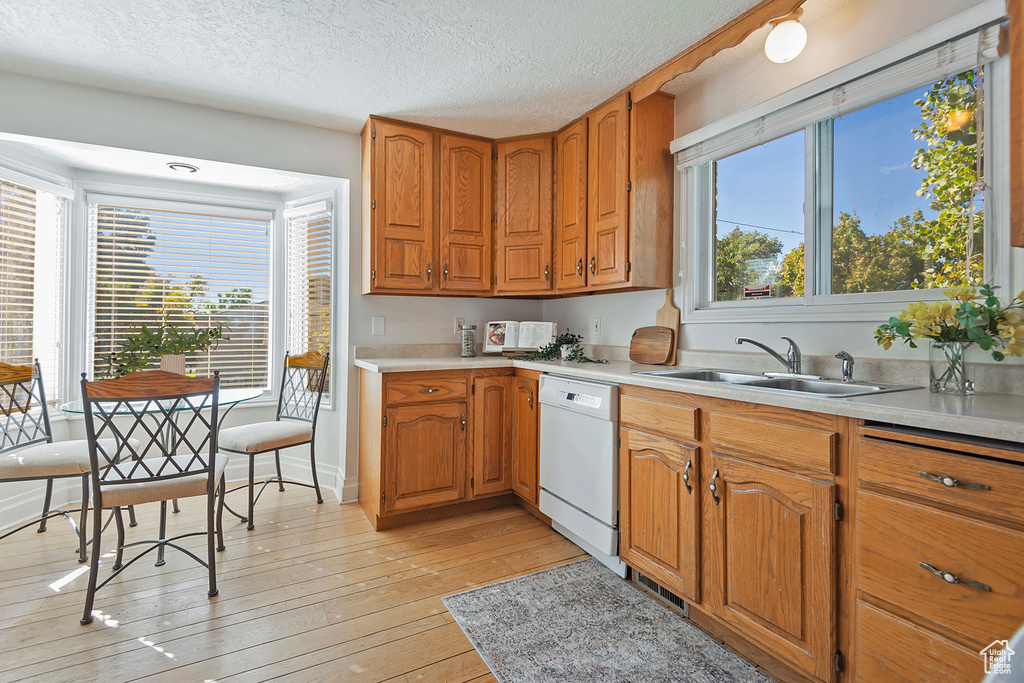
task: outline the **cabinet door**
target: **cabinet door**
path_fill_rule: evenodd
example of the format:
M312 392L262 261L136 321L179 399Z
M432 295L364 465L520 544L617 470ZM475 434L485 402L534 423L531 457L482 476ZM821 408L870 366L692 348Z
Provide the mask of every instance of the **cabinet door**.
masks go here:
M711 474L703 504L709 540L705 579L714 583L705 592L705 599L711 601L713 610L732 627L783 660L823 681L834 681L835 623L835 553L834 484L817 481L712 452L707 470Z
M444 291L487 294L491 289L492 240L492 144L485 141L448 135L441 135L441 220L439 237L441 274L440 289Z
M522 377L514 377L513 411L513 491L523 499L535 505L538 503L538 414L537 398L538 380Z
M511 489L512 447L513 420L512 414L512 376L493 376L475 378L473 422L474 439L472 495L477 496L506 492Z
M388 408L386 414L387 419L384 500L384 512L398 512L459 501L465 497L467 440L466 429L466 404L461 402L416 405Z
M628 95L623 95L590 115L588 165L588 233L587 237L589 286L619 284L627 281L628 241L628 194L629 124Z
M674 592L694 602L699 602L699 505L698 448L641 433L622 429L619 454L620 528L620 555L627 564L651 576Z
M545 293L551 290L552 216L553 196L552 137L545 137L497 144L496 212L497 216L495 270L497 278L495 292L501 294L516 294Z
M372 285L374 290L392 290L429 291L434 285L434 154L434 134L418 128L380 121L376 126L373 178L373 231L372 235L373 271Z
M560 291L577 290L586 287L589 257L586 250L587 227L587 145L588 119L584 118L558 135L556 147L556 177L555 286Z

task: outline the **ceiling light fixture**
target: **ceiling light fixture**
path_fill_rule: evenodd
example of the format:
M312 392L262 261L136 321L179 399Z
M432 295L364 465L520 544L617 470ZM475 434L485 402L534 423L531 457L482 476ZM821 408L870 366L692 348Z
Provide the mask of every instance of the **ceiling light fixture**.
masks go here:
M194 173L200 169L193 165L182 162L171 162L166 165L172 170L181 173Z
M802 8L786 16L771 22L773 27L766 40L764 47L766 55L770 60L776 63L787 63L799 55L805 47L807 40L807 33L805 28L799 23L799 19L802 14Z

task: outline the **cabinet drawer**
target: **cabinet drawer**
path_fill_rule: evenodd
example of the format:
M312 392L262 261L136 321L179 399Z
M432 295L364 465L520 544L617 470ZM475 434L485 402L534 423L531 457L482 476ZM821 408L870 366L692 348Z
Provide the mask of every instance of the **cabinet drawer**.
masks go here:
M624 425L636 427L642 430L672 437L693 440L698 440L698 409L634 396L622 395L620 399L620 422Z
M976 457L862 437L859 441L859 480L890 487L935 501L944 507L951 505L971 511L1002 517L1024 523L1024 466L984 459ZM984 485L989 489L980 489L955 483ZM944 478L946 484L933 480L931 476Z
M1007 638L1017 630L1024 618L1024 533L968 518L961 515L862 490L858 500L858 585L860 589L911 612L964 637L979 650L996 638ZM980 582L991 590L986 590L960 583L951 583L923 567L922 563L966 581Z
M457 400L463 399L467 393L467 381L465 375L457 376L388 379L386 393L386 403L390 405L394 404Z
M834 473L834 457L836 434L833 430L823 430L750 419L719 413L710 413L710 435L712 447L718 446L764 456L801 467Z
M891 683L932 683L936 681L980 681L984 675L983 661L980 654L864 602L857 601L857 616L856 641L853 651L856 658L856 681L885 681Z

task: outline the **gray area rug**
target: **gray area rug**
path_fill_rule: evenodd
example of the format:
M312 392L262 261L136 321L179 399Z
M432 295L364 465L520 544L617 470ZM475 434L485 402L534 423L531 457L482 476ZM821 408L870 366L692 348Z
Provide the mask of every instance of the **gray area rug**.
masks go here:
M447 607L498 680L504 683L576 682L657 683L680 682L709 683L770 683L767 677L664 606L621 579L593 558L443 598Z

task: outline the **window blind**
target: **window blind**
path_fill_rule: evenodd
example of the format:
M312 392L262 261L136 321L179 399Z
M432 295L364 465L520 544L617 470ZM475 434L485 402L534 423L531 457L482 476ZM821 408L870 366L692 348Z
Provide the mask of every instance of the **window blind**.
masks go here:
M63 316L63 233L65 200L59 196L8 180L0 179L0 361L16 365L27 365L40 360L48 402L54 404L61 399L59 380L61 372L60 344Z
M727 132L703 140L700 130L679 139L683 146L677 154L677 165L682 168L717 159L772 140L828 118L837 117L868 105L972 68L995 57L999 41L999 26L991 26L934 48L886 68L830 89L750 121Z
M288 251L288 314L287 333L288 351L295 356L311 350L325 355L331 351L331 311L333 236L333 216L330 202L322 201L285 210Z
M221 207L193 206L147 201L108 203L90 196L91 309L94 373L99 377L105 369L104 357L116 351L135 326L177 325L183 328L223 324L226 337L215 350L187 355L186 373L207 376L219 369L222 387L268 388L270 268L270 214Z

